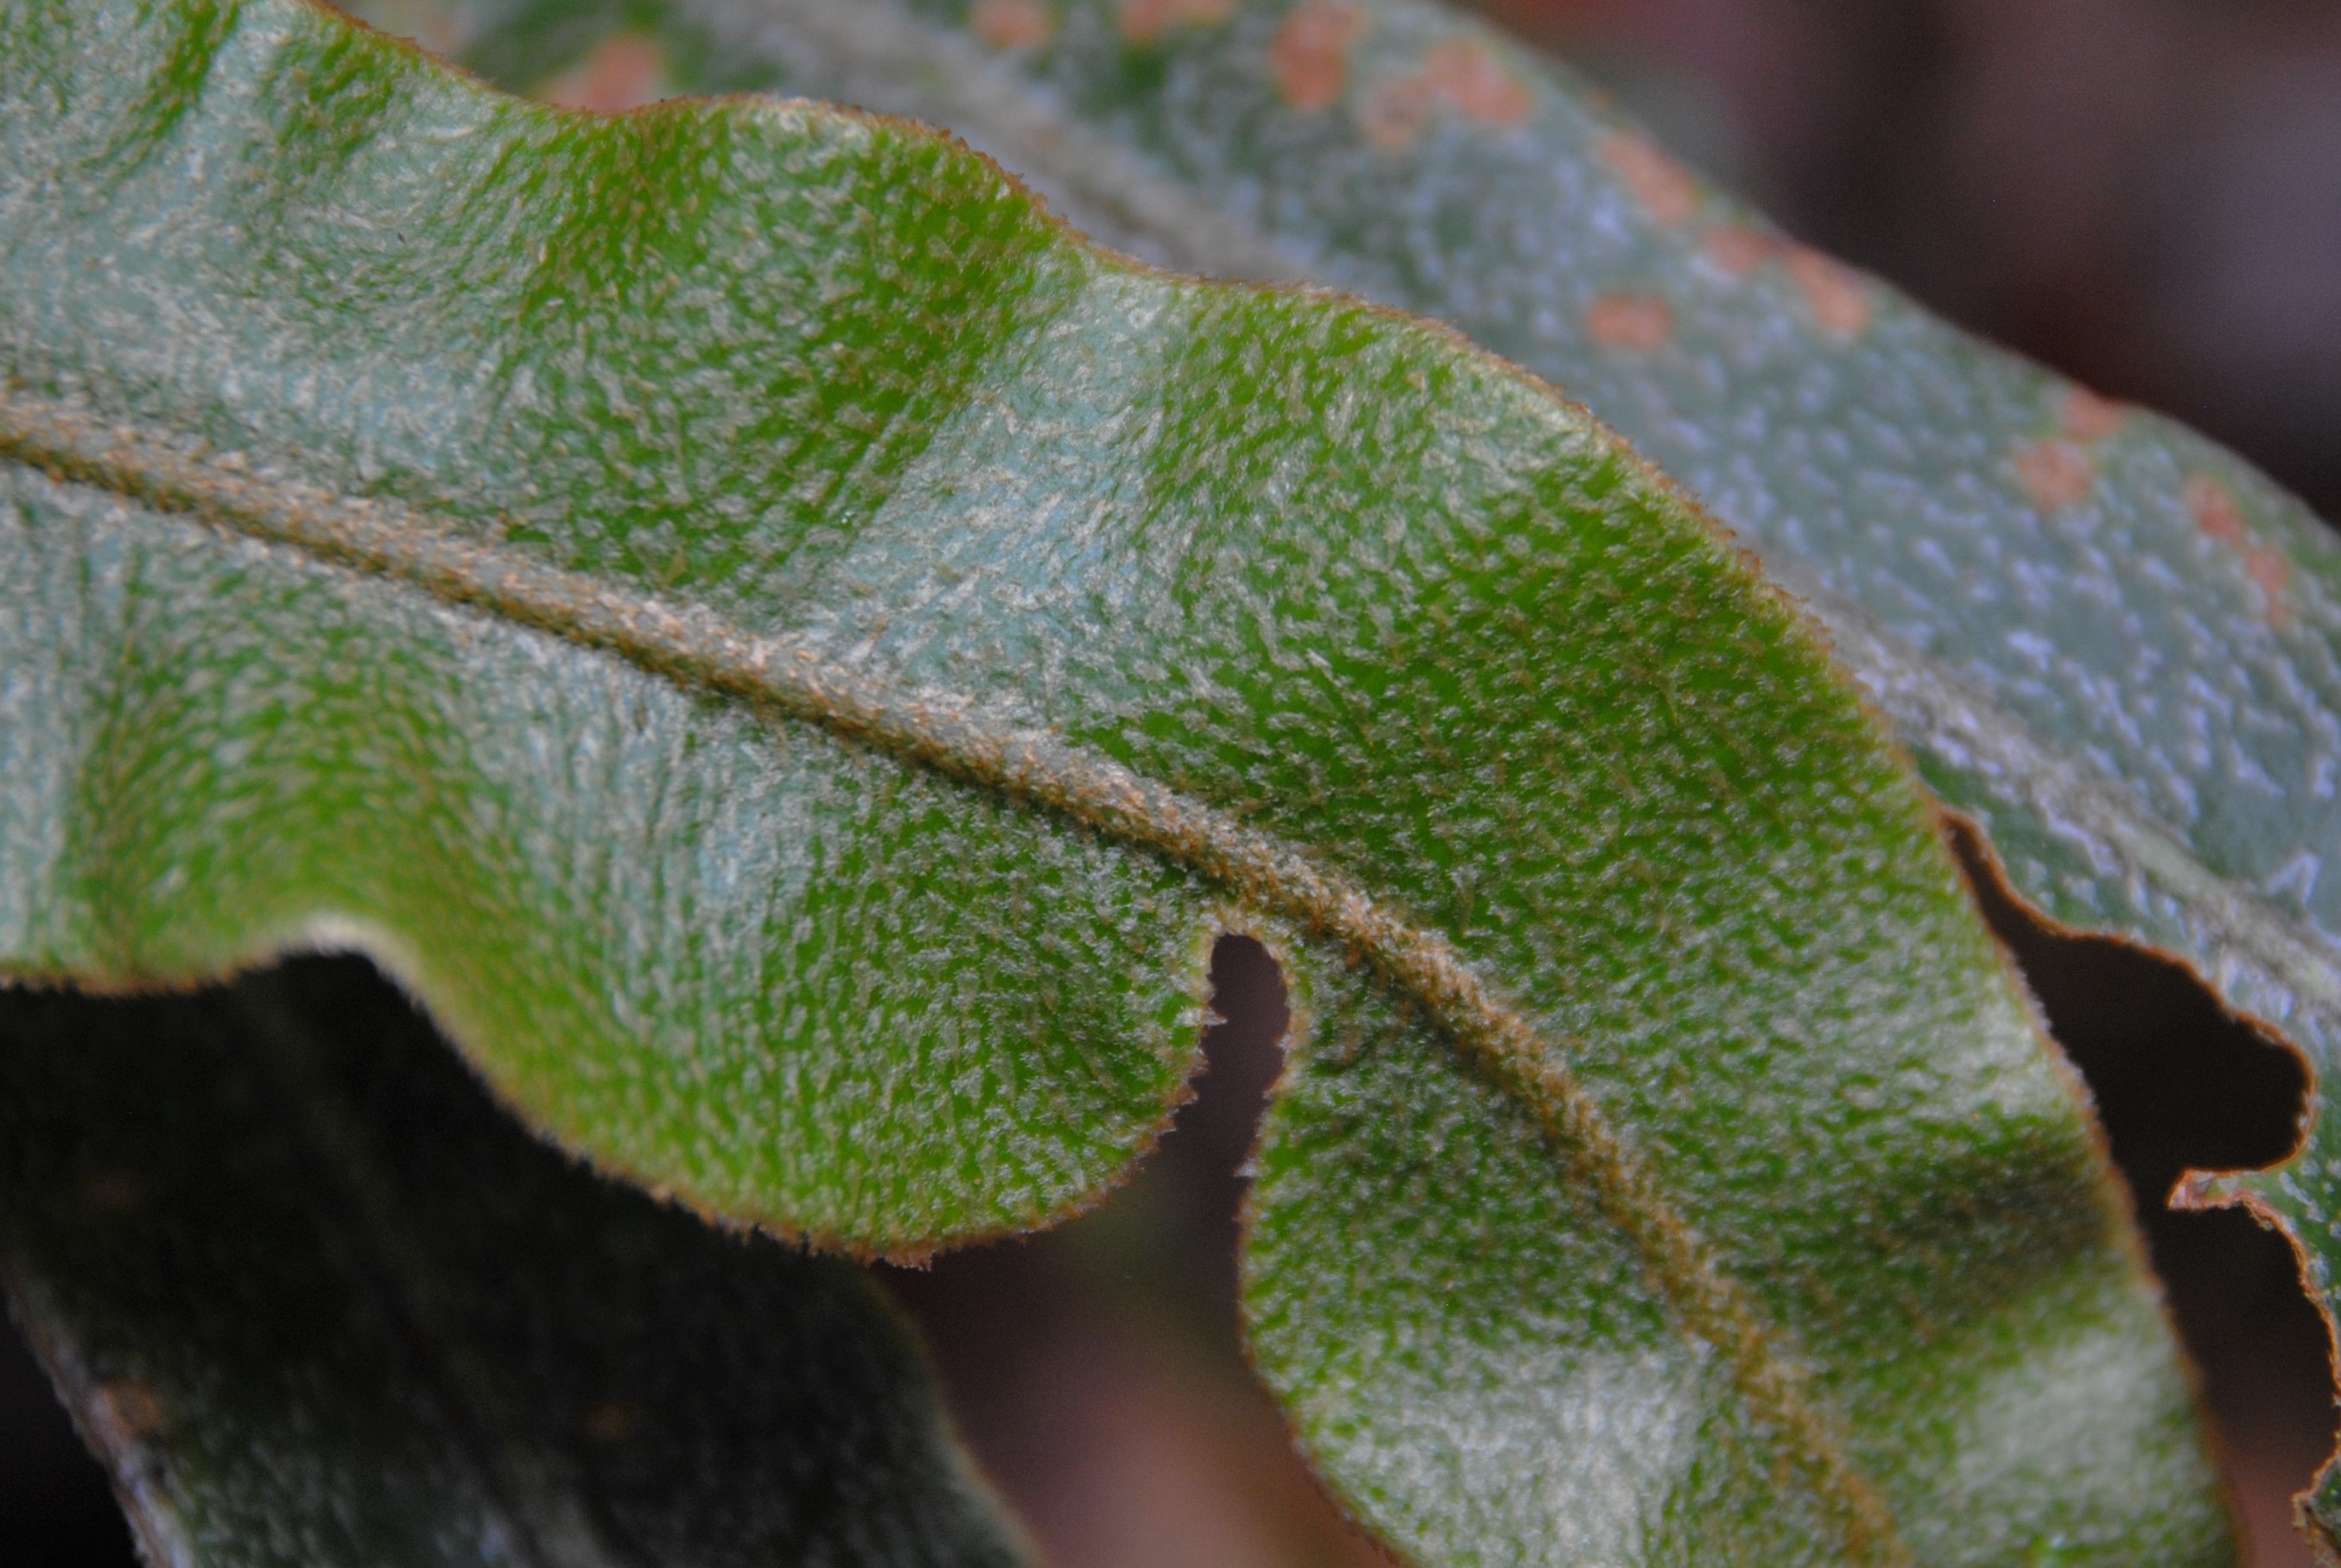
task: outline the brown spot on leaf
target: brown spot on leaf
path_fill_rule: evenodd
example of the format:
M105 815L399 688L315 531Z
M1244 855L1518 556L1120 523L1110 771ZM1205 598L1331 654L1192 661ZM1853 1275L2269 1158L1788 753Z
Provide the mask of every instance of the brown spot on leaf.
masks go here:
M2022 449L2014 459L2020 480L2036 504L2045 511L2055 511L2077 504L2087 498L2096 484L2095 463L2081 446L2065 439L2047 438Z
M1222 24L1232 15L1237 0L1122 0L1117 14L1121 32L1129 41L1143 45L1156 43L1174 26L1183 24L1204 25Z
M1490 125L1514 126L1527 120L1536 105L1529 87L1507 69L1488 46L1475 39L1452 39L1435 45L1423 57L1422 76L1431 92L1467 116Z
M1732 223L1718 225L1708 232L1704 241L1708 256L1732 276L1745 276L1780 254L1788 247L1777 237L1743 224Z
M2067 433L2076 441L2087 444L2107 438L2115 434L2127 419L2127 410L2123 405L2084 387L2075 386L2068 390L2062 411L2062 423Z
M978 0L970 15L970 26L983 42L1001 50L1031 49L1045 44L1054 34L1057 19L1044 0Z
M1360 129L1369 142L1386 150L1396 151L1410 145L1420 134L1427 122L1431 100L1427 85L1420 76L1409 75L1380 79L1360 93L1353 110Z
M1610 346L1642 351L1652 351L1664 345L1671 336L1673 321L1671 310L1664 300L1647 295L1616 294L1598 298L1585 312L1585 328L1596 341Z
M1489 125L1513 126L1524 122L1535 109L1535 97L1527 85L1510 73L1486 45L1473 39L1451 39L1430 47L1423 56L1420 72L1379 79L1364 89L1353 111L1368 141L1390 151L1407 146L1420 135L1434 104L1442 102L1465 116Z
M1117 18L1123 35L1131 41L1144 44L1154 42L1167 32L1173 19L1177 0L1123 0L1117 11Z
M652 102L662 95L665 87L664 59L658 42L645 35L630 34L611 37L594 47L579 65L540 86L536 95L547 102L576 109L610 113L622 112Z
M637 1408L627 1401L612 1399L596 1405L584 1415L581 1426L586 1436L596 1443L613 1444L624 1441L633 1433L640 1423L640 1413Z
M1346 88L1349 51L1364 30L1364 18L1355 6L1338 0L1307 0L1289 15L1271 44L1269 54L1270 68L1280 95L1292 107L1310 112L1323 111L1339 101Z
M96 1434L107 1447L130 1446L150 1438L161 1429L165 1416L160 1403L149 1386L132 1378L104 1383L97 1389L91 1413L99 1431Z
M1858 273L1825 255L1803 246L1793 246L1787 255L1786 265L1818 325L1828 333L1848 339L1866 330L1871 313L1871 297L1868 285Z
M2185 487L2185 500L2197 525L2207 536L2242 551L2244 570L2264 596L2266 615L2271 624L2282 627L2293 618L2290 599L2291 564L2284 553L2255 541L2238 503L2226 485L2207 474L2190 474Z
M1623 179L1649 215L1659 224L1671 226L1686 221L1697 212L1700 192L1697 178L1647 137L1632 133L1620 133L1609 137L1600 147L1601 155Z
M2230 544L2242 544L2249 534L2238 505L2224 484L2206 474L2190 474L2185 488L2186 502L2199 528L2210 537Z
M2289 598L2291 569L2288 560L2283 554L2267 546L2256 544L2246 550L2245 569L2266 599L2267 617L2273 625L2283 626L2290 621L2292 613Z
M144 1183L134 1171L116 1167L93 1172L84 1179L82 1189L85 1200L92 1209L108 1215L126 1215L144 1206L147 1195Z

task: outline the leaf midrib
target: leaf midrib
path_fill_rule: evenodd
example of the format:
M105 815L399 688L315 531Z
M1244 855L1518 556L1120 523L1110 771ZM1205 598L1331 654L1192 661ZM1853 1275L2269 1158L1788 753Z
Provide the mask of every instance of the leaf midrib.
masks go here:
M717 36L750 42L799 65L807 50L829 57L813 77L844 73L875 107L945 124L994 152L1071 212L1078 225L1179 271L1252 282L1319 282L1302 255L1203 198L1188 184L1106 137L1050 100L1004 56L964 35L914 23L894 0L677 0L682 12ZM2341 1034L2341 986L2331 945L2246 883L2214 866L2125 782L2047 744L2034 727L1946 664L1881 627L1869 614L1826 586L1810 564L1774 552L1765 558L1765 571L1808 605L1828 628L1835 654L1884 710L1905 742L1947 756L1975 754L2015 791L2056 800L2055 816L2078 817L2127 877L2173 889L2198 926L2211 971L2239 962L2263 971L2296 1006L2317 1015L2327 1033Z
M166 434L121 425L17 388L0 388L0 458L370 576L379 577L626 661L685 689L730 697L1025 804L1039 807L1168 859L1229 890L1247 910L1280 918L1366 959L1392 986L1417 998L1463 1052L1529 1111L1592 1190L1602 1211L1639 1250L1683 1330L1723 1354L1737 1390L1829 1514L1853 1563L1889 1565L1913 1561L1883 1500L1856 1466L1787 1333L1764 1322L1748 1288L1727 1273L1588 1091L1557 1064L1573 1043L1546 1037L1477 974L1443 934L1420 926L1276 837L1046 732L991 723L974 704L946 693L900 686L836 663L801 640L749 634L703 607L625 595L595 580L474 539L421 512L374 497L352 498Z

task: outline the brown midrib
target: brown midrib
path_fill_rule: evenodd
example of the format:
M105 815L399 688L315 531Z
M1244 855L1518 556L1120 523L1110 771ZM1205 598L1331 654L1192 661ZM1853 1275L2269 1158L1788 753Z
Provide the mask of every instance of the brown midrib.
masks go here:
M1599 1197L1603 1211L1637 1245L1683 1328L1723 1354L1738 1389L1843 1532L1848 1562L1886 1565L1912 1561L1884 1503L1852 1463L1781 1332L1766 1327L1747 1290L1724 1272L1589 1094L1567 1074L1529 1021L1496 995L1440 934L1417 927L1276 838L1044 733L999 727L948 695L902 689L832 663L804 644L749 634L705 609L621 595L592 579L474 539L403 504L344 497L157 434L114 425L64 404L0 390L0 456L367 574L385 577L583 646L607 651L686 687L732 696L1013 799L1042 807L1170 859L1230 889L1252 910L1281 916L1368 959L1391 984L1420 998L1437 1021L1508 1091L1528 1104Z

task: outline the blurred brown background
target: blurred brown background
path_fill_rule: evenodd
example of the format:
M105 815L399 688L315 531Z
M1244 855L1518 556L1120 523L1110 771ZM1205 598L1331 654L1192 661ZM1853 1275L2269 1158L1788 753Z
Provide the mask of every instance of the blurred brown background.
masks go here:
M2300 493L2327 519L2341 515L2341 4L2332 0L1482 0L1486 12L1602 81L1694 164L1753 197L1800 236L1885 275L1942 313L2109 393L2157 406L2234 445Z
M2331 517L2341 516L2341 0L1487 0L1492 15L1577 63L1698 166L1754 196L1798 235L1883 274L1937 309L2106 391L2169 411L2242 449ZM1201 1095L1134 1183L1099 1212L1044 1239L978 1250L888 1280L931 1333L962 1428L1061 1568L1368 1564L1380 1557L1340 1522L1291 1456L1276 1413L1246 1381L1234 1334L1232 1227L1239 1165L1276 1058L1282 1003L1272 964L1251 944L1230 941L1220 950L1220 1011ZM2281 1244L2239 1213L2167 1216L2153 1202L2178 1168L2278 1154L2296 1080L2282 1055L2220 1019L2181 976L2101 944L2062 943L1997 914L2099 1097L2221 1429L2261 1568L2306 1563L2283 1507L2331 1441L2323 1343ZM131 1558L104 1485L20 1350L0 1343L0 1563L113 1564Z

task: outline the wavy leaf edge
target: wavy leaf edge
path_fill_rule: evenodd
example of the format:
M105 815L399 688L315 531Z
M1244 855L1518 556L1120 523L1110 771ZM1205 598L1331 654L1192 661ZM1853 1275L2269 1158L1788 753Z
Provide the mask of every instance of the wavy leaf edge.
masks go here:
M2332 1333L2336 1332L2327 1271L2297 1228L2306 1216L2278 1206L2282 1169L2307 1151L2321 1117L2315 1054L2294 1037L2300 1030L2286 1014L2303 1006L2329 1017L2341 1016L2341 993L2330 984L2330 966L2255 889L2221 879L2207 886L2191 847L2163 836L2169 831L2122 791L2104 790L2107 802L2094 802L2095 782L2077 776L2027 781L2050 791L2077 792L2084 804L2111 804L2111 819L2089 825L2118 852L2127 875L2159 886L2179 860L2188 862L2170 882L2209 927L2193 949L2151 938L2111 918L2094 925L2042 906L2011 876L1987 824L1927 793L1947 820L1972 830L1987 868L2010 900L2043 928L2058 934L2111 940L2166 960L2186 971L2226 1015L2253 1026L2299 1061L2306 1082L2293 1147L2265 1165L2196 1170L2180 1177L2168 1200L2180 1208L2241 1207L2284 1236L2298 1262L2303 1283ZM2241 494L2256 524L2274 524L2276 545L2297 548L2296 504L2271 495L2273 488L2175 422L2067 386L2068 431L2055 431L2020 458L2039 458L2043 466L2023 470L2027 485L2055 487L2064 474L2047 465L2080 453L2082 464L2114 424L2149 425L2200 464L2207 453L2213 463L2195 474L2213 501L2188 494L2207 532L2240 548L2250 541L2234 510ZM1178 225L1192 230L1199 265L1300 277L1289 256L1201 201L1182 208L1177 182L1145 174L1147 164L1117 145L1097 154L1058 153L1056 172L1102 214L1144 230L1148 215L1175 218L1171 234L1150 235L1177 252L1186 241ZM839 6L802 2L786 7L787 22L855 65L886 71L948 60L981 69L1036 52L1048 43L1048 26L1028 36L979 17L973 36L950 31L954 24L937 17L930 38L892 12L865 20ZM1606 149L1636 195L1666 225L1674 208L1703 210L1752 262L1783 243L1732 198L1716 194L1621 117L1607 113L1615 138ZM968 110L991 135L1028 153L1082 132L1078 110L1022 112L994 82L968 85L954 79L929 89L930 95ZM1851 662L1893 677L1898 656L1866 646L1879 642L1863 613L1798 571L1786 591L1800 606L1825 600L1826 611L1804 611L1808 628L1828 642L1830 622L1864 644ZM1367 24L1362 10L1338 5L1295 10L1279 45L1306 15L1330 27L1335 12L1347 19L1335 33L1291 47L1330 50L1317 65L1331 71L1330 92L1340 94L1347 47ZM1857 681L1856 692L1881 727L1898 719L1924 734L1934 728L1955 744L1979 744L1989 752L1994 736L1969 734L1960 714L1946 719L1904 703L1885 714L1878 695ZM750 14L739 6L683 6L685 17L741 36ZM2271 965L2274 987L2247 974L2239 991L2233 976L2213 975L2208 952L2226 968L2240 953L2249 964ZM1152 183L1126 212L1110 176L1140 176ZM2339 1563L2331 1528L2320 1523L2304 1500L2301 1524ZM2341 1519L2341 1465L2328 1465L2324 1475L2331 1516ZM1507 56L1529 54L1491 34L1489 40ZM1280 61L1280 85L1294 92L1281 73L1302 65ZM2163 1195L2140 1193L2139 1203L2158 1203ZM2314 1016L2303 1021L2314 1038L2317 1025ZM1826 275L1808 285L1818 296ZM2048 765L2074 772L2061 757Z
M585 575L503 554L459 537L423 513L381 500L349 500L258 469L236 455L108 424L69 404L0 388L0 454L63 481L279 545L615 656L687 688L815 724L832 734L1058 815L1195 871L1231 896L1219 929L1198 934L1195 979L1221 931L1334 944L1421 1003L1482 1070L1531 1112L1600 1193L1601 1206L1655 1264L1668 1295L1695 1332L1723 1353L1748 1402L1768 1423L1794 1435L1800 1468L1838 1514L1850 1556L1880 1563L1905 1557L1883 1505L1848 1468L1791 1358L1784 1358L1748 1298L1703 1247L1597 1104L1564 1071L1545 1059L1569 1042L1546 1038L1479 976L1437 930L1413 924L1362 888L1313 864L1306 852L1047 733L1001 726L951 694L892 687L827 661L815 649L730 626L713 612L604 591ZM1791 625L1817 668L1867 714L1918 803L1928 800L1868 694L1826 653L1829 636L1821 624L1763 576L1756 556L1671 481L1659 474L1579 406L1521 367L1474 345L1459 332L1328 288L1185 283L1218 293L1260 292L1331 301L1435 341L1508 376L1540 401L1569 434L1628 464L1680 517L1696 521L1717 556L1729 560L1754 607ZM752 96L690 100L623 112L648 123L663 114L770 115L946 140L1101 265L1172 277L1092 243L1060 220L1014 177L955 138L892 116ZM428 962L388 930L328 916L248 957L255 967L293 950L361 952L411 990L477 1063L461 1018L428 982ZM85 989L183 989L234 971L115 976L30 974L10 977ZM672 1186L644 1182L662 1196L735 1221L792 1234L772 1215L721 1215ZM905 1255L819 1235L799 1237L865 1255ZM294 0L314 14L343 21L319 0ZM536 105L546 116L593 114Z

